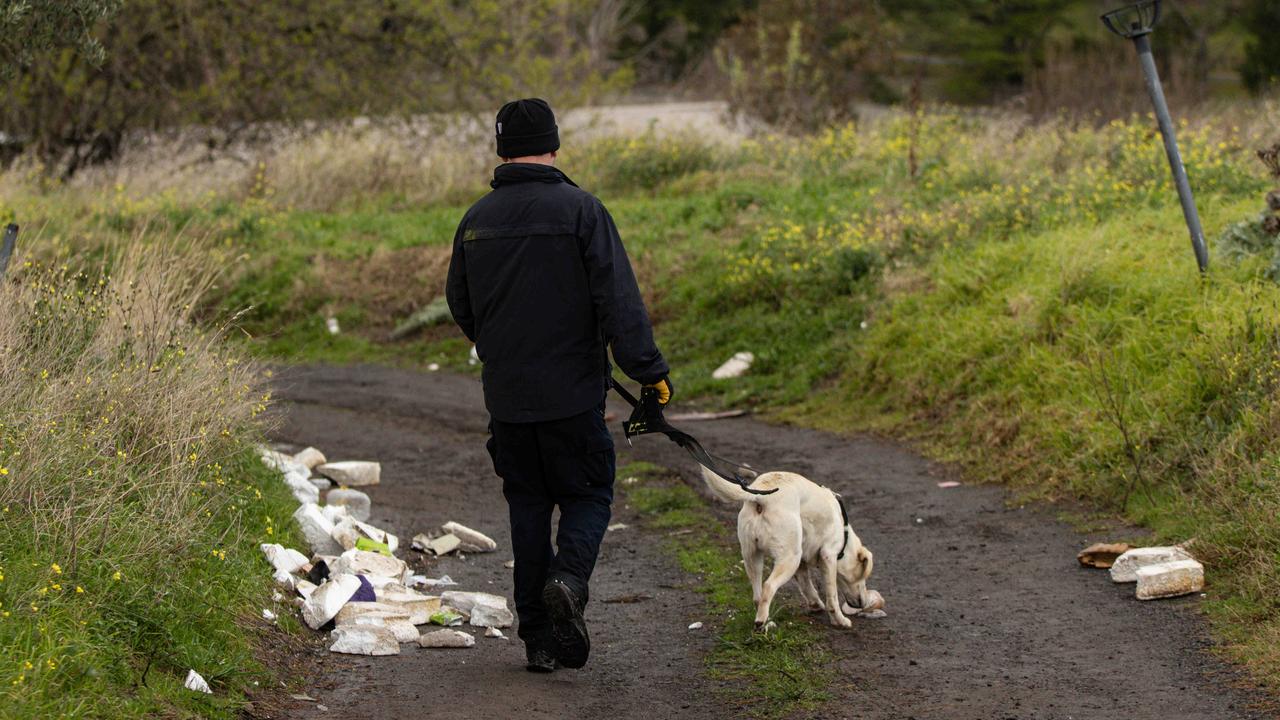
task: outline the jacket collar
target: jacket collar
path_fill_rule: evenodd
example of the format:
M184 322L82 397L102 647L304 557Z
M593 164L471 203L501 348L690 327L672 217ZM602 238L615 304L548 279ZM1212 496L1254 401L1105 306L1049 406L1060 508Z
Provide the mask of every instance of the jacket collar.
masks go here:
M495 168L494 177L490 184L493 188L527 182L559 183L564 182L576 187L578 186L566 175L554 166L530 163L505 163Z

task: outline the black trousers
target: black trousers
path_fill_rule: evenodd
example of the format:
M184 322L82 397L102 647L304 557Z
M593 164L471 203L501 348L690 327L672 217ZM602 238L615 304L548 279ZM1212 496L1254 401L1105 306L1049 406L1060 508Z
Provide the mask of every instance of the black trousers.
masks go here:
M565 419L533 423L508 423L491 420L488 447L497 474L503 479L503 491L508 503L514 559L515 602L519 621L518 636L527 642L549 628L549 620L540 596L546 580L557 577L574 589L585 602L590 578L611 514L616 461L612 439L604 421L604 405ZM551 541L551 518L555 507L561 510L554 550Z

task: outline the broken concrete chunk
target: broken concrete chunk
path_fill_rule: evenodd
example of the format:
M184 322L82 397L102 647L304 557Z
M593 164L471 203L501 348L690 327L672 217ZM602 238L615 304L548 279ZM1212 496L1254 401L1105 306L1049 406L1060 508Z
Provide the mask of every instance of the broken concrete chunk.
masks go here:
M341 461L343 462L327 463L314 468L316 472L329 478L339 485L350 487L358 487L380 484L380 463L367 461Z
M343 607L334 618L336 626L355 625L357 619L366 615L374 615L384 617L412 619L409 611L405 608L395 604L376 601L374 602L350 602Z
M287 589L292 590L296 589L297 577L291 573L281 570L274 570L273 579L276 584Z
M497 549L497 542L484 534L455 522L451 521L443 525L442 529L445 533L455 535L459 540L461 549L470 552L491 552Z
M422 634L418 639L419 646L426 648L468 648L474 646L475 640L473 636L465 632L454 630L444 629Z
M1192 558L1144 566L1136 569L1136 597L1140 600L1145 600L1179 596L1200 591L1204 584L1203 566Z
M328 506L345 506L350 516L356 520L364 522L370 518L371 502L367 494L358 490L339 488L331 491L326 495L325 501Z
M353 519L348 517L335 524L333 529L330 534L333 539L346 550L354 549L358 541L362 536Z
M318 629L336 616L341 609L361 587L360 578L350 574L333 575L329 580L312 592L303 605L302 614L304 622L313 629Z
M324 516L330 523L335 525L350 517L350 514L345 506L339 505L327 505L321 508L321 510Z
M306 480L316 488L319 493L330 489L333 485L332 481L322 476L312 475Z
M506 598L488 593L476 592L446 591L441 597L442 604L452 607L469 616L470 625L480 627L496 627L501 628L510 627L514 620L513 615L507 607Z
M293 516L314 553L321 555L338 555L345 549L330 536L334 526L315 503L307 503L300 506Z
M322 452L313 447L308 447L303 450L293 455L291 460L304 466L310 471L320 465L325 464L326 460Z
M750 367L754 361L754 354L746 351L737 353L714 371L712 374L713 379L727 379L739 377L745 373Z
M307 476L300 474L291 472L284 475L284 479L292 494L299 503L318 503L319 497L319 489L307 479Z
M408 615L371 612L355 615L345 624L341 619L342 613L340 613L337 627L353 627L357 628L368 627L384 628L392 633L398 643L414 642L418 637L420 631L412 624Z
M402 560L379 553L355 549L344 552L330 569L333 574L358 574L370 576L378 576L390 578L403 582L410 574L407 566Z
M461 544L461 540L455 535L451 533L432 539L426 543L426 547L437 556L445 555L458 549Z
M294 589L298 595L305 599L310 597L311 595L318 587L317 585L305 579L302 579L297 581Z
M432 614L441 609L441 597L426 595L408 590L396 590L384 589L377 591L378 602L395 606L408 613L413 624L419 625L428 623Z
M1133 548L1126 543L1094 543L1077 554L1078 562L1083 566L1103 569L1112 567L1118 557Z
M330 647L331 652L339 653L379 656L399 654L399 642L391 630L385 627L367 625L358 627L350 626L335 629L331 635L335 642Z
M298 551L284 547L279 544L262 543L260 548L268 560L277 571L283 571L289 573L296 573L304 566L308 564L308 558Z
M1186 551L1176 546L1135 548L1125 552L1117 557L1110 569L1110 575L1113 582L1134 582L1137 578L1136 571L1143 566L1192 559Z
M493 627L488 627L485 632L485 636L489 638L507 639L500 629Z

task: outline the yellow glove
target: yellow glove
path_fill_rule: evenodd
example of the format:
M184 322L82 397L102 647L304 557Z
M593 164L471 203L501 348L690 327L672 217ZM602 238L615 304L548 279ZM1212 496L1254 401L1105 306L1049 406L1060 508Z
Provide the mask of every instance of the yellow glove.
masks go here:
M663 378L655 383L644 387L651 387L657 390L658 394L658 400L660 405L665 406L669 403L672 397L674 390L669 378Z

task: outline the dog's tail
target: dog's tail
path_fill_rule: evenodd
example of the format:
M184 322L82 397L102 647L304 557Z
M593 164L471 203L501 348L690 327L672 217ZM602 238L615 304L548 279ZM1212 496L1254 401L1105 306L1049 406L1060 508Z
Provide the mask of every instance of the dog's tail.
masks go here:
M769 496L755 494L748 492L738 485L725 479L705 467L700 466L701 473L705 484L714 496L727 503L760 502Z

